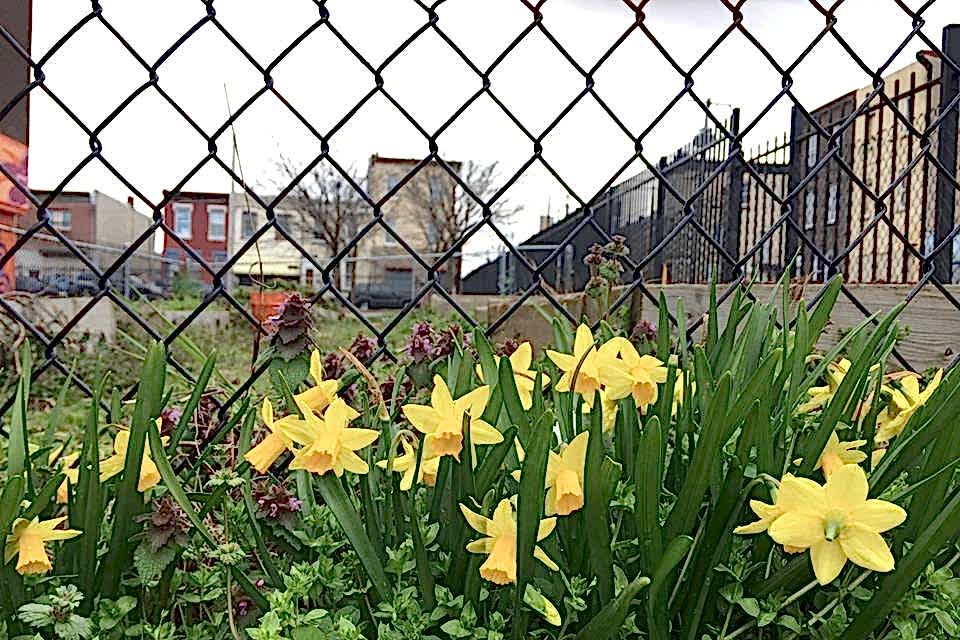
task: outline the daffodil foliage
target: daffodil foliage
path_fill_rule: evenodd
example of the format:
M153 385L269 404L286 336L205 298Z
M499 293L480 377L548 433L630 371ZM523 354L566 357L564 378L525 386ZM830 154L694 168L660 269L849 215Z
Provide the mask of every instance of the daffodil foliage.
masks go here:
M216 412L213 429L193 438L215 361L208 359L196 383L185 390L167 378L163 346L150 349L133 405L97 389L82 438L65 442L31 443L26 417L30 375L22 377L9 431L0 522L6 533L0 607L21 634L54 603L39 575L76 586L86 598L69 609L100 624L100 603L135 597L148 624L207 624L257 638L650 638L899 638L908 627L919 637L948 637L958 607L922 591L928 575L948 584L960 535L960 372L902 371L892 366L900 308L869 319L832 341L825 334L841 283L834 279L809 306L793 299L788 288L766 303L743 289L692 317L662 297L655 338L629 331L639 319L619 316L553 321L553 344L498 342L479 328L470 335L450 330L447 352L376 366L351 353L349 372L328 370L319 348L279 363L263 356L264 384L234 392L241 400ZM221 586L214 597L179 601L178 594L197 584ZM170 419L173 402L184 408Z

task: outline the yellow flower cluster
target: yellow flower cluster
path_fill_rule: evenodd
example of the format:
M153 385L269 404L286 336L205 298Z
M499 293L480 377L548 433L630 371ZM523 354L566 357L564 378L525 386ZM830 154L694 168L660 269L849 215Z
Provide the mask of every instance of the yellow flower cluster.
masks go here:
M244 458L257 470L262 473L269 469L287 449L294 454L290 469L305 470L321 475L332 471L338 478L346 471L362 474L368 472L368 464L355 452L372 444L379 435L379 431L352 427L349 423L360 415L337 395L338 381L324 380L319 352L315 350L311 355L310 373L315 386L293 397L302 416L290 415L275 420L272 403L265 397L261 412L263 420L270 432L260 443L245 454Z
M939 369L924 389L920 389L920 376L912 372L908 372L887 376L888 382L881 386L881 395L888 403L877 416L875 439L877 448L872 455L874 464L883 456L886 447L893 438L901 434L911 418L929 399L938 387L942 379L943 371ZM838 388L849 371L851 364L846 358L827 364L826 371L826 385L808 389L809 400L801 404L797 409L797 413L804 414L811 413L820 409L832 400ZM846 451L864 446L867 441L860 440L848 443L839 443L834 434L828 446L844 444ZM849 454L861 459L844 461L858 463L867 458L865 454L858 452ZM864 406L859 409L862 416L869 411L869 406ZM836 458L831 456L826 463L836 465ZM880 365L873 365L871 372L878 370ZM898 379L896 385L891 378Z
M662 361L651 355L641 356L630 341L621 337L614 337L598 348L590 328L581 324L576 331L572 354L549 350L545 353L563 373L556 386L558 392L572 391L582 396L586 410L592 408L595 395L599 391L603 407L605 430L613 429L617 400L631 396L641 413L645 413L650 405L656 402L659 394L659 385L667 381L667 370Z

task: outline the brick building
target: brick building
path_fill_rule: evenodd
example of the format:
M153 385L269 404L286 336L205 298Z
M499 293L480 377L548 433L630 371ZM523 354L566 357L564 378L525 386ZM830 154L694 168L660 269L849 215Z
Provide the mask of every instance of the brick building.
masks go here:
M216 270L226 261L228 254L228 240L230 231L229 196L224 193L196 192L180 192L170 199L164 209L164 223L179 239ZM212 283L212 276L195 261L175 238L168 233L164 237L163 254L167 264L167 279L171 278L174 265L179 265L180 270L192 274L198 279L208 283ZM169 192L164 192L165 199L170 197Z
M134 210L132 197L123 202L98 191L64 191L55 196L46 207L50 224L59 234L71 241L86 258L99 267L106 267L116 259L121 251L141 237L151 223L149 217ZM42 279L60 275L69 275L88 270L81 260L55 237L42 233L31 239L17 252L16 274ZM148 239L139 252L133 255L126 265L130 268L142 272L149 270L154 257L151 243ZM30 210L17 216L15 226L25 230L36 222L36 213L31 206ZM33 189L33 194L42 202L51 196L51 191Z

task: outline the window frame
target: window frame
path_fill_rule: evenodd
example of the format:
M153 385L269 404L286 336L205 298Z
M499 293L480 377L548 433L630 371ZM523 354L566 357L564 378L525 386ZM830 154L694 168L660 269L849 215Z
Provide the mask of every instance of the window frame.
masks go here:
M259 216L256 211L248 209L244 209L240 211L240 240L247 240L253 236L258 226ZM249 233L247 230L247 222L250 222Z
M832 225L836 224L838 220L839 200L839 184L836 182L831 182L828 186L826 220L826 225Z
M222 242L227 240L227 206L219 204L211 204L206 207L207 217L207 226L206 239L209 241L215 241ZM218 236L212 235L213 223L212 225L213 217L215 213L221 216L222 233Z
M192 229L194 206L192 202L174 202L172 205L173 231L177 236L183 240L192 240ZM186 214L187 218L187 228L186 232L180 232L179 218L181 214Z
M808 190L805 196L804 203L804 214L803 227L804 231L814 230L815 224L816 194L814 190Z
M48 219L51 225L60 232L70 232L72 229L72 210L56 208L54 209L48 209Z

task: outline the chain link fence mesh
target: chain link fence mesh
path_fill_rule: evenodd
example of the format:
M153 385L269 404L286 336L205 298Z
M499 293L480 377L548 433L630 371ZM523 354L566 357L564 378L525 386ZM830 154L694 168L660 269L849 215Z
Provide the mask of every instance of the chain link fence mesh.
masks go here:
M428 300L441 301L468 326L480 321L462 294L508 295L501 314L485 324L493 333L531 297L573 322L561 293L582 291L589 276L582 262L591 245L622 235L630 248L614 310L639 296L657 305L656 287L664 283L720 283L721 302L745 282L774 282L791 264L796 278L815 284L838 274L845 276L844 296L865 314L876 312L860 299L851 284L906 284L905 302L934 290L953 311L960 311L951 283L960 281L957 202L957 130L960 27L932 35L923 28L933 0L921 4L892 0L906 26L903 38L889 43L889 58L876 69L866 63L838 26L840 2L827 6L812 0L808 9L822 15L823 27L796 59L779 62L743 19L743 1L720 0L728 20L714 42L690 66L660 41L647 20L648 2L623 1L629 12L623 31L589 67L579 63L545 19L546 2L521 0L528 22L486 67L471 58L443 26L444 1L409 0L420 10L421 24L382 60L367 57L338 26L336 4L315 0L315 18L271 60L259 60L217 14L223 0L198 1L196 20L157 58L147 58L112 20L109 11L96 0L85 15L37 58L5 24L0 37L30 77L0 109L0 124L37 95L55 104L87 139L90 151L50 191L31 191L16 166L0 162L0 172L28 207L4 231L0 268L10 293L0 296L0 308L19 333L40 345L43 357L34 375L57 371L88 394L93 383L73 370L64 346L101 301L106 301L145 337L174 345L208 310L220 309L266 335L242 287L273 278L291 278L308 290L313 302L334 305L356 319L376 341L370 360L396 357L389 340L402 321ZM138 97L148 93L167 104L206 147L206 153L157 200L138 189L104 142L104 134ZM202 33L212 30L260 77L260 85L215 126L201 125L164 86L165 63ZM98 25L139 67L138 85L98 122L83 117L46 80L51 61L88 24ZM274 73L313 33L330 35L368 82L368 90L329 127L321 128L290 101ZM303 129L320 151L269 191L255 185L226 150L234 124L266 99L277 102ZM588 102L597 107L635 150L596 193L580 194L544 153L544 142L578 105ZM421 123L384 79L385 71L425 38L440 38L447 53L475 77L475 91L440 123ZM100 165L151 211L150 220L107 249L73 240L61 203L72 180L92 162ZM532 128L499 94L493 75L526 40L543 37L582 85L543 127ZM650 44L683 81L681 90L641 129L629 127L595 81L604 64L632 37ZM495 188L440 154L438 139L481 98L494 104L529 147L529 158L515 171L505 171ZM711 57L734 34L761 57L780 80L768 105L749 121L735 108L729 118L719 118L694 83ZM422 138L427 154L380 171L391 159L374 160L364 177L331 153L331 141L373 99L386 101ZM504 228L503 204L509 191L532 166L554 179L575 204L573 211L523 242L513 242ZM814 110L797 99L792 84L798 67L827 39L872 81L867 87ZM682 102L698 106L706 122L693 141L670 156L650 158L644 143ZM46 288L61 275L88 297L56 324L42 323L15 299L31 286ZM163 295L184 272L201 285L198 305L157 323L131 301L130 293ZM212 251L198 243L195 223L182 204L193 176L212 168L228 175L235 192L218 197L191 194L206 216L206 235L226 243ZM772 108L782 102L792 106L790 132L754 149L744 142ZM468 243L482 232L504 247L504 252L472 269L463 267ZM267 369L261 365L236 384L219 405L221 419ZM891 66L901 53L920 48L917 63L904 72ZM170 365L186 380L194 375L173 350ZM379 320L367 308L388 303L399 310ZM319 173L324 193L302 189L306 181ZM55 253L81 276L49 262ZM165 237L162 257L153 252L156 234ZM57 250L31 253L38 242ZM435 215L426 228L415 220Z

